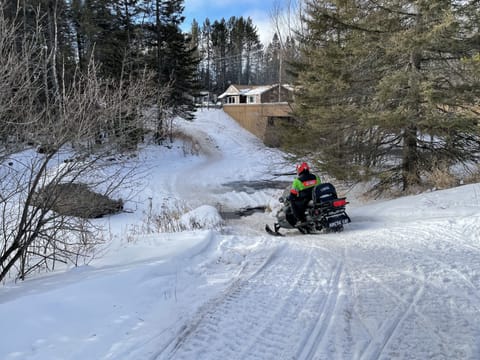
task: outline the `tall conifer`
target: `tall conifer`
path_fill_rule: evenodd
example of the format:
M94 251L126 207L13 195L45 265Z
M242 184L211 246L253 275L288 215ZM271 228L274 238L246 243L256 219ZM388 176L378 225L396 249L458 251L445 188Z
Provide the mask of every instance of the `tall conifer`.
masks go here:
M405 191L422 182L423 175L439 167L478 160L480 144L477 107L480 93L479 78L472 63L480 49L478 22L480 8L477 1L431 1L381 0L315 1L309 0L307 13L308 35L302 38L303 61L296 64L300 89L297 98L297 113L303 121L303 129L292 133L306 145L304 151L319 151L319 161L327 171L340 178L360 178L371 175L379 176L383 185L401 184Z

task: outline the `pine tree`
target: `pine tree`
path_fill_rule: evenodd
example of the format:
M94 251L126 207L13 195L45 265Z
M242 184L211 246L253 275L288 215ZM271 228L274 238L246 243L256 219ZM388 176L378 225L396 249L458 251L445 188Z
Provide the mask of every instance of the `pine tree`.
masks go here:
M259 63L261 58L261 54L263 47L259 39L256 27L254 26L251 18L249 17L246 21L244 31L245 31L244 38L245 43L244 47L245 51L245 65L244 70L243 83L248 85L256 83L256 76L258 71L258 67L256 70L255 64Z
M267 46L265 53L265 82L268 84L273 84L278 83L280 78L279 74L280 68L280 54L281 48L279 39L278 34L274 33L271 43Z
M88 63L93 59L97 64L101 65L101 72L104 77L120 78L123 73L123 68L129 47L129 38L132 29L131 18L129 24L125 23L127 17L131 17L129 13L121 15L119 2L115 0L72 0L72 6L71 14L72 22L75 33L76 45L80 68L85 71ZM122 5L126 6L127 2Z
M480 93L479 79L471 63L480 49L478 25L479 8L477 1L405 1L342 0L338 1L308 1L308 35L301 39L303 50L303 61L296 64L301 90L297 97L297 114L304 122L304 130L295 132L307 146L304 151L319 149L319 161L326 171L339 178L357 179L374 175L380 177L382 185L401 184L403 190L411 189L422 182L423 176L438 167L478 160L480 145L475 107Z
M184 22L183 9L183 0L151 0L149 7L150 22L146 27L149 33L149 48L155 49L150 64L157 74L157 84L158 88L170 87L168 99L166 103L161 104L163 108L167 108L170 113L169 118L180 116L186 119L192 119L194 110L193 95L197 94L199 87L197 79L197 67L199 59L195 55L197 49L191 47L191 37L181 31L180 26ZM166 119L163 110L159 110L157 129L157 134L160 140L165 137L167 129Z
M142 25L139 19L143 15L142 0L116 0L113 7L113 11L116 27L116 33L119 45L122 47L123 58L122 71L122 78L126 78L133 73L140 73L144 70L145 62L142 54L145 50L142 29Z
M242 84L242 75L243 71L242 66L243 54L245 39L245 21L242 16L241 18L231 17L227 22L230 35L227 49L230 57L230 64L228 76L232 83Z
M292 71L290 65L299 60L298 56L299 51L296 43L294 37L287 37L285 43L283 52L284 60L285 65L282 68L283 72L282 75L283 83L289 84L293 84L297 75Z
M227 72L227 50L229 38L229 33L225 19L221 19L220 21L214 21L212 28L212 43L213 61L213 65L215 76L215 85L217 85L212 88L218 92L223 92L226 88L228 83Z
M202 49L203 69L203 75L202 82L203 88L207 90L210 93L212 89L212 36L212 27L209 19L207 18L204 22L201 33L202 33L202 41L201 45Z

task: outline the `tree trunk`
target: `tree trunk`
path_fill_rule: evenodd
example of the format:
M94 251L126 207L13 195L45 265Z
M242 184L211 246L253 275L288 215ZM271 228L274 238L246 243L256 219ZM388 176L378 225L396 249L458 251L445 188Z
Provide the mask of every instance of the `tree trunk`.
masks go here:
M418 162L419 158L417 148L417 129L415 125L411 125L405 129L403 137L404 144L403 148L402 171L402 175L403 189L404 191L414 185L419 183L420 179L418 170Z
M420 183L419 167L419 155L417 149L417 127L415 123L421 117L419 89L419 82L421 67L421 51L418 49L413 49L410 55L409 78L409 85L408 98L410 110L410 116L409 123L404 131L403 138L404 142L403 153L403 162L402 171L403 191L407 190L411 187ZM420 35L423 30L422 14L418 13L416 17L415 32Z
M48 11L49 25L49 29L51 60L52 83L53 83L55 97L58 97L60 93L59 88L59 83L57 69L57 64L58 42L58 25L57 16L58 6L57 1L51 1Z

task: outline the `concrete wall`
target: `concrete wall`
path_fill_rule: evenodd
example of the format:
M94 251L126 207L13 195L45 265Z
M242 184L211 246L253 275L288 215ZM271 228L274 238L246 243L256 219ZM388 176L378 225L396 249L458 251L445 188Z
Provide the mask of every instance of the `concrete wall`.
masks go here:
M271 103L267 104L226 104L223 106L223 110L243 127L247 130L263 140L265 139L265 133L267 129L268 119L270 117L288 117L291 111L291 106L287 103Z

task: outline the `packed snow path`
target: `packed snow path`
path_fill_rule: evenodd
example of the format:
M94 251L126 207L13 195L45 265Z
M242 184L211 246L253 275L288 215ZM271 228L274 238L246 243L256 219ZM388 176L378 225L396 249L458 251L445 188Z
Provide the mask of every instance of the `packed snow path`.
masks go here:
M366 209L350 210L354 222L341 234L307 236L297 235L279 240L265 242L262 235L257 235L257 243L265 244L264 257L246 256L241 273L231 281L231 285L200 308L162 350L158 359L407 359L480 359L480 282L479 204L466 214L453 214L456 204L441 204L436 208L437 195L427 198L418 206L410 199L411 209L383 214L380 209L373 209L369 218ZM263 229L262 216L257 216L258 221L246 219L236 230L240 233L247 233L244 228ZM230 138L239 144L235 134ZM422 214L430 210L434 211L428 215ZM210 171L209 165L201 168Z
M464 240L478 237L479 231L479 217L469 219L428 221L428 225L418 221L379 229L379 224L364 222L341 234L309 236L294 236L284 239L272 248L272 243L267 241L260 257L255 252L246 257L242 271L223 292L206 303L180 330L156 358L161 359L436 359L477 359L480 354L478 346L480 313L480 246Z

